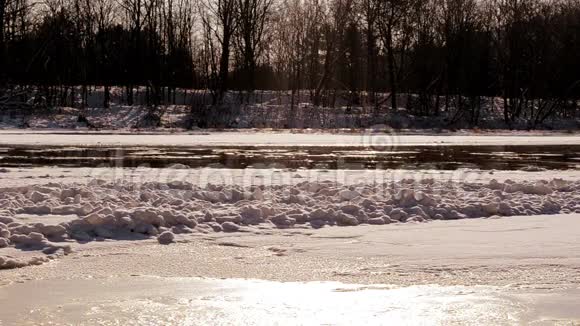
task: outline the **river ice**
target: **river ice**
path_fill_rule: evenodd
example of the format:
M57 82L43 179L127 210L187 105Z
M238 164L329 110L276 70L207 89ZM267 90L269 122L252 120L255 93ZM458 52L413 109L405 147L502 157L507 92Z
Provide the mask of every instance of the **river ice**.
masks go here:
M451 220L511 216L580 213L580 181L568 181L561 179L529 181L491 180L486 183L479 183L444 181L427 178L418 180L407 179L381 184L361 183L346 185L329 181L305 181L292 185L256 185L250 186L209 184L203 187L184 181L130 183L95 179L86 184L65 184L56 182L40 185L0 188L0 246L29 250L40 250L51 257L71 252L70 241L83 243L108 239L145 239L158 236L161 244L173 243L175 235L196 233L241 232L264 228L319 228L335 226L380 225L398 223L420 223L435 220ZM20 267L24 264L7 257L0 260L0 268Z

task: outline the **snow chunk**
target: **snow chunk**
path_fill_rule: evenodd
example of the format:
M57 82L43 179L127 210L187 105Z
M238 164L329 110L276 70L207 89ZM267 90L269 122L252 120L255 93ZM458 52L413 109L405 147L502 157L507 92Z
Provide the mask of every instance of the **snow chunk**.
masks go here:
M42 202L47 200L52 196L47 195L47 194L36 191L33 191L30 196L30 200L36 203Z
M159 235L157 239L159 243L163 245L167 245L173 243L175 239L175 234L169 231L165 231Z
M232 222L225 222L221 224L221 226L224 232L236 232L240 230L240 226Z
M2 223L6 225L10 224L10 223L14 222L14 219L10 217L2 216L0 216L0 223Z
M293 227L296 223L296 219L295 219L284 214L281 214L271 218L271 222L275 224L278 228L288 228Z
M357 191L351 190L342 190L344 191L340 191L339 194L340 198L345 201L350 201L355 199L359 197L360 195L361 194Z
M338 225L345 226L355 226L359 224L359 222L357 218L351 215L346 214L342 213L338 213L336 217L336 221Z
M241 221L243 224L250 225L255 225L259 224L263 222L263 218L262 217L263 213L262 209L252 206L246 206L244 207L243 207L240 214L241 216Z
M178 164L180 163L176 164L173 164L167 167L169 169L189 169L190 167L186 165L182 164Z
M23 207L23 213L27 214L38 215L47 215L51 213L51 207L50 207L46 205L39 205L37 206L29 206Z

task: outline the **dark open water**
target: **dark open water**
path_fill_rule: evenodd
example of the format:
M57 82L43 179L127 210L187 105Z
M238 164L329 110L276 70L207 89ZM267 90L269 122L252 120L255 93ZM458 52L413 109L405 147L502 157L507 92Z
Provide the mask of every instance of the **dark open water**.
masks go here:
M145 166L160 168L179 163L195 168L200 167L248 168L273 167L320 169L441 169L475 168L485 170L558 169L580 169L580 146L551 145L549 146L429 146L407 147L386 151L379 151L357 147L254 147L250 146L234 147L147 147L120 148L108 147L8 147L0 148L0 167L23 167L46 166L77 167L98 167L111 166L132 167Z

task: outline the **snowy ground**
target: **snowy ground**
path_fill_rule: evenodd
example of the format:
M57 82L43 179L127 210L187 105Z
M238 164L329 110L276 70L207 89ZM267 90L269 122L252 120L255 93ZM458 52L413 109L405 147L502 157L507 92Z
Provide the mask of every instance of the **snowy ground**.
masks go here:
M266 325L273 322L347 325L364 321L372 325L391 323L414 325L452 325L456 324L533 325L574 324L580 321L576 305L580 297L580 250L576 228L579 215L520 217L485 220L440 221L424 224L372 226L349 228L326 228L315 232L307 230L275 230L237 234L192 235L171 246L160 246L151 242L139 243L129 242L113 245L107 242L94 244L51 263L24 269L3 271L0 290L0 307L5 325L36 324L49 320L56 324L118 324L141 325L153 320L167 323L189 325L210 323ZM273 281L239 280L240 277Z
M184 181L199 186L204 186L208 184L225 185L255 186L266 185L293 185L304 182L325 182L329 181L349 185L360 183L373 184L380 184L400 181L404 179L422 180L431 179L442 182L451 182L460 183L464 182L485 183L495 180L504 182L509 179L516 182L535 181L558 178L570 181L580 181L580 170L575 169L552 171L508 171L467 169L449 170L407 170L403 169L393 170L327 170L315 169L311 170L299 169L257 169L253 168L241 169L211 168L183 169L159 168L87 168L65 167L41 167L39 168L0 168L0 188L11 187L41 185L56 182L66 184L78 183L86 184L95 179L104 180L108 182L130 182L135 183Z
M467 112L458 112L451 100L449 108L441 110L437 116L414 115L412 110L404 109L417 105L417 95L400 94L398 101L400 108L395 110L382 106L378 111L371 105L353 106L346 97L339 96L333 99L332 103L323 103L323 107L313 105L310 96L310 91L302 90L296 94L286 91L257 91L242 98L238 92L228 92L224 95L223 104L217 107L213 106L210 92L206 90L177 90L171 105L150 106L146 89L142 86L134 89L134 105L128 107L123 88L111 87L110 107L103 108L104 91L102 87L90 88L85 108L80 98L81 88L77 87L75 100L68 98L62 107L51 107L47 109L26 110L5 108L0 111L0 128L45 128L64 129L87 128L87 121L93 128L108 129L122 129L155 127L160 129L173 128L183 130L199 124L225 128L277 128L286 129L290 126L301 129L314 128L330 130L336 128L365 128L380 124L386 124L395 128L439 129L452 128L473 128L475 119L477 127L496 130L510 128L525 130L531 127L534 114L524 109L519 117L509 126L505 123L503 113L503 100L499 98L485 98L476 118ZM568 115L565 119L554 115L536 127L540 129L557 130L579 130L578 117ZM28 89L25 98L20 100L33 104L35 98L45 96L36 90ZM376 94L379 103L388 103L389 93ZM407 105L408 100L412 100L415 104Z
M144 134L136 133L132 134L108 132L89 133L68 131L61 133L26 130L0 130L0 145L54 146L203 146L336 146L390 148L401 146L434 146L457 145L469 146L486 145L500 146L511 145L580 145L580 134L538 133L492 133L486 134L460 133L419 135L415 134L402 134L392 131L375 132L371 131L352 134L316 133L267 132L207 132L188 134L177 133L172 135L154 133Z
M212 322L258 324L274 312L282 325L301 316L306 323L348 324L365 316L369 324L406 321L410 324L574 324L580 322L574 303L580 300L580 239L577 226L580 218L580 173L578 169L556 171L410 170L193 169L177 165L167 169L43 167L35 168L0 168L0 325L35 324L51 321L55 324L142 324L152 319L168 323L193 324ZM573 135L462 135L398 136L310 134L272 133L219 133L183 135L132 135L22 132L4 131L0 133L0 145L131 146L198 146L217 145L240 146L386 146L394 138L399 145L503 145L580 144L580 137ZM348 309L356 300L358 309Z

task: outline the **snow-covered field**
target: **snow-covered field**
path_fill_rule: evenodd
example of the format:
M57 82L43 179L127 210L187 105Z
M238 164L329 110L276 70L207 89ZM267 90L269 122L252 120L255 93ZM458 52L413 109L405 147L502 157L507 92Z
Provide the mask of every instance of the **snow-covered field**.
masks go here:
M10 325L21 319L30 325L53 320L57 324L144 324L127 313L133 309L166 323L196 324L212 320L230 324L238 318L259 325L264 315L286 306L278 321L285 324L293 316L317 316L314 311L321 312L317 323L345 324L362 316L377 314L394 323L416 315L411 324L493 323L504 324L578 322L580 318L570 303L580 300L580 234L577 227L580 219L580 174L579 169L522 171L472 170L371 170L241 169L191 168L178 164L168 168L0 167L0 325ZM0 146L334 146L348 146L366 150L375 146L468 145L477 150L477 145L580 145L580 136L563 134L403 135L371 132L359 134L312 134L236 132L178 135L156 134L138 135L106 133L0 131ZM305 309L292 293L311 293L316 299ZM360 310L348 311L345 305L354 300L365 302ZM248 278L274 281L220 281L216 278ZM343 282L327 284L288 284L275 282L314 282L318 281ZM41 294L31 301L20 293L40 290ZM118 289L115 297L108 297L107 287ZM96 295L89 298L77 289L87 289ZM331 312L339 307L345 314L340 318ZM388 300L395 295L407 298L404 302ZM269 301L279 293L286 293L280 301ZM247 314L232 313L246 306ZM443 313L434 311L443 305L448 309ZM180 288L200 293L186 295ZM369 319L370 325L386 319ZM45 294L58 293L53 300ZM371 288L359 284L375 284Z
M438 134L400 134L391 130L373 131L362 131L355 134L342 134L317 132L309 133L274 132L201 132L189 134L178 133L174 134L154 133L145 134L133 133L100 132L94 133L68 131L60 133L25 130L0 130L0 145L51 146L198 146L330 146L391 148L399 146L434 146L457 145L467 146L488 145L498 146L533 145L580 145L580 134L542 133L504 133L475 134L466 132L462 133Z

